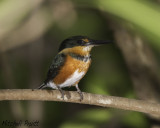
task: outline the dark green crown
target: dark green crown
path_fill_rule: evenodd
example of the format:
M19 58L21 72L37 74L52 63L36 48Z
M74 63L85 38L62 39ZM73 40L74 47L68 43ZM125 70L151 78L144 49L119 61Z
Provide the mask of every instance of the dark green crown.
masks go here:
M86 44L87 43L83 40L86 39L91 40L86 36L72 36L72 37L65 39L61 44L59 48L59 52L60 51L66 48L71 48L77 46L85 46Z
M111 43L111 41L96 40L90 39L89 37L85 36L72 36L72 37L65 39L61 44L59 48L59 52L60 51L66 48L72 48L76 46L87 46L91 45L95 46L98 45Z

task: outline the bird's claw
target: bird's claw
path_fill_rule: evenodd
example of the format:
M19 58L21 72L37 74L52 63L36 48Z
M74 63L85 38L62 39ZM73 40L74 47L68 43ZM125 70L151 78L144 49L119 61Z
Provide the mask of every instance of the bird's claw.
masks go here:
M83 95L81 91L78 86L78 84L76 84L76 88L78 93L79 93L80 97L80 101L84 100L83 99Z
M61 97L64 101L64 92L63 91L59 86L58 89L59 90L61 94Z
M80 101L84 100L83 99L83 95L81 91L76 91L79 93L80 97Z

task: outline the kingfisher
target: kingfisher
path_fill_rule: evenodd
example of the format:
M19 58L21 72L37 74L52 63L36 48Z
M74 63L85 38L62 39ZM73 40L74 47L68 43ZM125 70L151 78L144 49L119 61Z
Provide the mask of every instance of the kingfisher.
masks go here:
M85 36L72 36L72 37L65 39L60 45L58 53L55 57L48 71L47 76L45 80L41 86L37 89L42 89L46 88L57 89L59 90L64 101L64 94L62 88L67 87L75 86L78 93L79 93L80 97L80 101L83 100L83 95L81 91L78 86L78 84L87 72L90 66L91 62L91 56L90 54L91 50L94 46L98 46L98 45L111 43L111 41L98 40L90 39L89 37Z

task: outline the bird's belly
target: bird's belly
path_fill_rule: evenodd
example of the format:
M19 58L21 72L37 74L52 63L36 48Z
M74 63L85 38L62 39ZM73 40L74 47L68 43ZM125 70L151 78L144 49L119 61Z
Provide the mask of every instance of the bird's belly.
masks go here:
M51 80L48 84L48 86L54 89L58 89L57 87L58 85L61 89L62 88L74 85L74 84L82 78L85 74L85 72L79 72L77 69L67 80L60 84L56 84L52 81Z
M85 72L79 72L77 69L72 75L72 76L68 78L65 82L57 86L61 86L59 87L61 88L73 85L82 78L85 74Z

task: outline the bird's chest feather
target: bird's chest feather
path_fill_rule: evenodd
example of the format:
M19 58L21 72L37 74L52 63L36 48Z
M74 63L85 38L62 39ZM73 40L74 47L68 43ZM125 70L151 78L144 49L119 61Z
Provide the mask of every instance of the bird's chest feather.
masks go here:
M54 79L53 82L57 85L59 85L63 87L70 86L74 84L82 78L86 73L90 65L91 61L90 58L88 61L84 61L76 59L68 55L67 56L67 57L64 64L61 68L58 74Z

